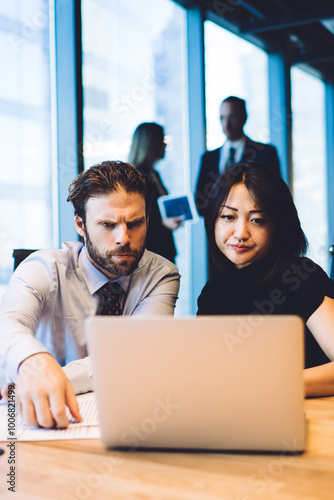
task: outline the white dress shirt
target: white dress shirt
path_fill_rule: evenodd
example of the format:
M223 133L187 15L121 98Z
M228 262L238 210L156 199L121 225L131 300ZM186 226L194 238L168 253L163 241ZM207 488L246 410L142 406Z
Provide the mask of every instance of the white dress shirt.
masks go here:
M236 141L226 140L222 147L220 151L219 170L221 173L225 171L228 160L229 159L230 149L232 146L235 150L235 154L234 158L235 164L241 160L245 146L246 140L246 136L244 136Z
M90 363L87 353L83 324L85 318L96 313L98 302L97 290L109 279L89 262L83 244L78 242L64 242L62 249L34 251L14 272L0 306L0 370L6 370L6 382L15 382L19 365L26 358L36 353L45 352L51 353L63 368L76 393L92 390ZM131 275L117 278L125 292L123 308L123 315L173 315L179 288L179 274L176 266L162 257L146 250L137 267Z

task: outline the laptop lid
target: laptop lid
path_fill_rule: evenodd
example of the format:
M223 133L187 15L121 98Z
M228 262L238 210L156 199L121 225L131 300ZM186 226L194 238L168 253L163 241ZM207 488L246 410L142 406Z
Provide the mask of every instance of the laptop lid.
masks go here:
M96 392L102 440L106 447L207 449L298 452L304 449L305 438L303 370L304 362L303 336L304 328L302 320L295 316L275 316L251 315L177 318L169 317L91 317L86 320L85 327L92 363L94 388Z

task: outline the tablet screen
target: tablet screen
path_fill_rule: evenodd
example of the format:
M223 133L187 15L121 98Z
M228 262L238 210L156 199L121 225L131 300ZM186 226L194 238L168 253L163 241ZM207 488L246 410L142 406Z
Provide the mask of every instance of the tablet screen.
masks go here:
M177 195L179 196L171 195L163 196L158 199L159 208L163 219L171 217L181 217L185 221L194 222L198 220L198 217L194 202L192 195L186 194L182 195Z

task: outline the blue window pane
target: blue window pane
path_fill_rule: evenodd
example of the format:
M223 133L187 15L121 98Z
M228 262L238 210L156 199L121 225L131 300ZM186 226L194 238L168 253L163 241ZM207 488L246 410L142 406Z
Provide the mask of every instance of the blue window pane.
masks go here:
M178 194L190 190L190 181L188 157L187 101L186 10L170 0L114 0L107 2L100 0L82 0L84 111L84 156L85 168L104 160L127 160L133 132L140 123L153 121L163 125L166 134L167 146L166 157L156 166L170 194ZM174 235L178 252L177 263L182 275L182 286L177 308L184 313L189 311L190 241L189 226L177 230Z
M328 271L329 249L327 229L328 225L327 209L325 123L325 111L324 82L297 68L293 68L291 72L292 91L293 133L293 188L294 200L296 204L302 227L309 241L310 246L308 256Z
M0 284L6 284L11 274L13 265L12 248L39 248L52 246L51 130L50 95L49 20L49 2L45 0L27 2L23 0L14 0L10 2L0 2L0 65L6 77L0 80L0 135L2 139L0 154Z
M221 146L224 139L219 120L219 107L223 99L231 95L246 99L248 118L244 131L254 140L266 143L270 141L268 101L268 57L264 51L210 21L205 21L205 71L206 93L207 139L207 148L211 150Z

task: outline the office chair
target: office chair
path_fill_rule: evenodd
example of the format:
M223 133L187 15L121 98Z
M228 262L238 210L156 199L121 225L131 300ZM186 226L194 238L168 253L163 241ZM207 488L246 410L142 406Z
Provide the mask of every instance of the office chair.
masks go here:
M36 251L36 249L14 249L12 255L13 255L14 263L13 269L15 272L15 270L22 261L32 253Z

